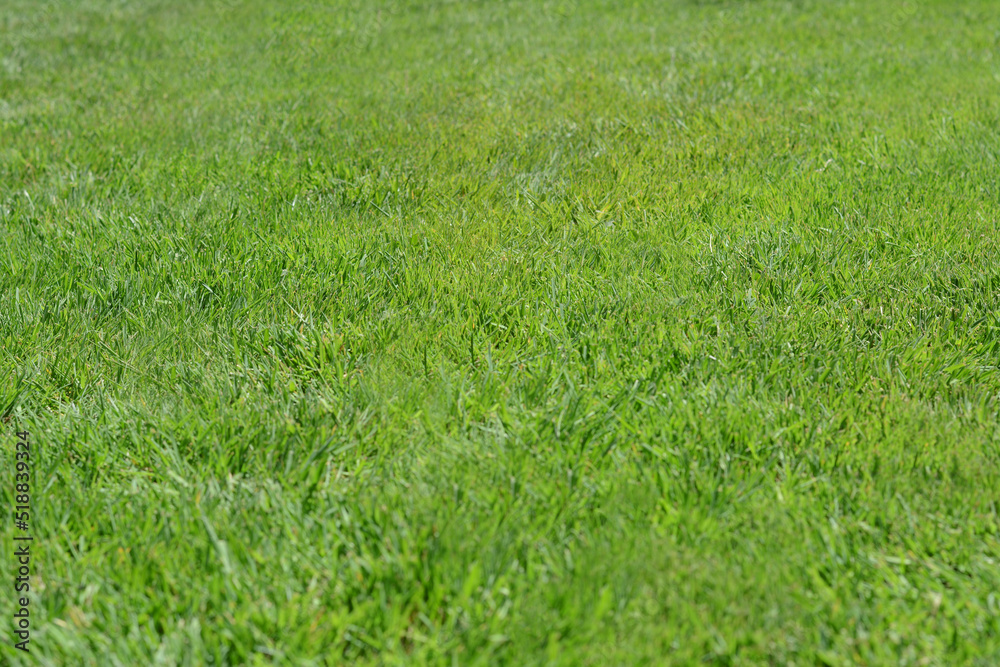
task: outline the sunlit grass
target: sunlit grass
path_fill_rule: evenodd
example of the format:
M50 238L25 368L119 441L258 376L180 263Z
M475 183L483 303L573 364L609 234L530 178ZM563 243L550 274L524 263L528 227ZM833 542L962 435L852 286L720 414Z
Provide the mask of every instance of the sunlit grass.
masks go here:
M15 426L32 432L35 455L32 655L13 650L10 623L0 624L0 652L10 665L267 664L996 664L1000 658L1000 322L999 17L990 3L752 2L486 2L218 3L0 0L0 404L11 471Z

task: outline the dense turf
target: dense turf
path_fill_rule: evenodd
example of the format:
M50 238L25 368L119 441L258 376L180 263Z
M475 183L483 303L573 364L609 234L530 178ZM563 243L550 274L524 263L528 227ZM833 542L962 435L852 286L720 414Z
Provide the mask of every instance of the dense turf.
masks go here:
M35 443L32 655L13 650L10 620L0 622L0 658L6 665L443 664L996 665L1000 660L1000 56L1000 17L993 2L371 2L329 3L0 0L0 397L4 509L12 505L14 427L29 429ZM13 526L0 527L2 577L13 576ZM11 619L13 595L3 594L0 617Z

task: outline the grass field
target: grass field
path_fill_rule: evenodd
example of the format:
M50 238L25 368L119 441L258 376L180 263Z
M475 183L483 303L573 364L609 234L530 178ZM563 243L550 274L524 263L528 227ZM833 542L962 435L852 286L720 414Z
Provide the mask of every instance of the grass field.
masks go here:
M0 391L2 490L0 663L7 665L941 665L1000 665L1000 16L993 2L734 2L240 1L0 0ZM13 648L14 442L20 429L31 433L31 654Z

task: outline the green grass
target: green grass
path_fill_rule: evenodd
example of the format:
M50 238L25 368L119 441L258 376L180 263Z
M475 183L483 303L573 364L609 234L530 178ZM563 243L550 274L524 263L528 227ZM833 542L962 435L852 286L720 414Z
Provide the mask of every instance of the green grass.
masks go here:
M1000 660L1000 17L993 2L516 2L244 2L0 0L0 396L4 508L13 506L14 430L29 429L34 440L32 654L12 649L13 595L0 598L0 662L11 665L402 664L453 665L996 665ZM13 578L13 524L0 526L2 577Z

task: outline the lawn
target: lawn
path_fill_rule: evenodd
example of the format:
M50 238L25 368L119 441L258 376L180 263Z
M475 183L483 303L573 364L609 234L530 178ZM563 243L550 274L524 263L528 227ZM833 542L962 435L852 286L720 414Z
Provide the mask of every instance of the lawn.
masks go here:
M7 665L982 665L1000 665L1000 19L995 2L759 0L754 2L348 0L280 4L263 0L0 0L0 495L7 517L0 526L0 663ZM30 654L14 648L15 461L16 431L31 433Z

